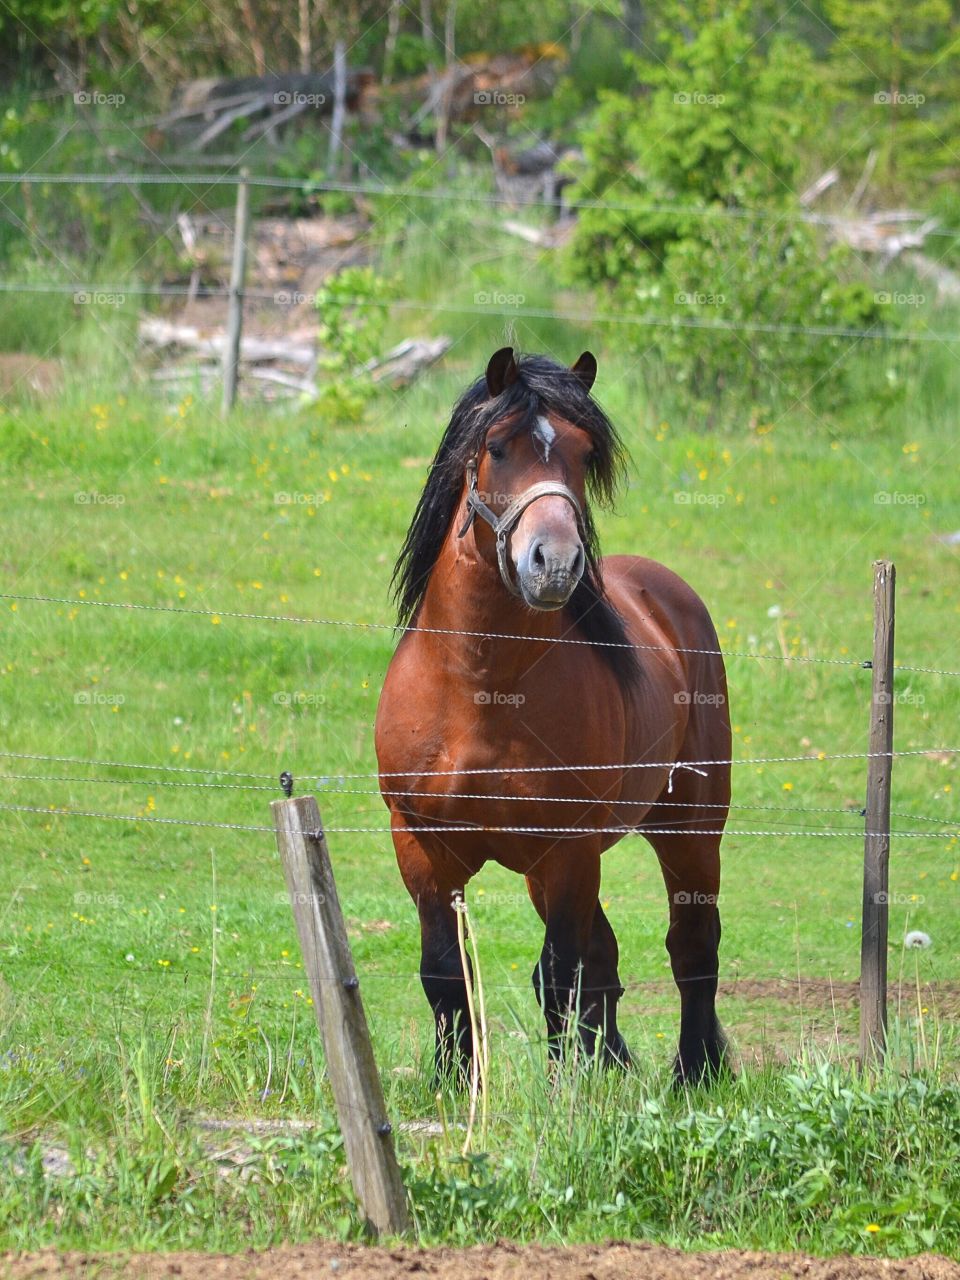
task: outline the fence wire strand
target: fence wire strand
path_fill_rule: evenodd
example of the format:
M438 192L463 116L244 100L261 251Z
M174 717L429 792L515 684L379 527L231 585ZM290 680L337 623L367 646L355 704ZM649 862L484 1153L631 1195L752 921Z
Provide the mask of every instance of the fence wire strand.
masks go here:
M941 332L928 329L902 331L879 328L859 328L836 325L806 325L712 319L675 314L671 316L616 314L593 312L590 317L592 323L651 328L677 328L705 331L785 335L802 337L889 341L908 344L922 342L943 344L960 342L960 332ZM222 288L190 290L189 286L165 285L9 281L0 283L0 292L19 294L41 293L70 295L151 296L185 296L230 297L230 291ZM342 300L343 305L365 308L390 308L448 314L501 315L519 319L547 319L583 325L583 315L546 308L514 307L500 311L485 304L448 304L411 298L375 299L356 297ZM280 306L279 297L285 291L244 290L245 297L271 301Z
M424 627L377 621L365 621L155 604L143 602L111 601L22 593L0 592L0 599L20 602L65 605L75 607L96 607L123 610L294 624L326 626L354 629L457 636L471 638L626 649L638 651L677 653L782 662L788 664L841 666L869 670L872 665L871 660L829 656L793 655L695 647L646 645L624 642L594 641L579 637L538 637L519 633L489 632L469 629ZM960 677L960 670L904 665L897 664L894 671Z
M0 184L137 186L141 185L210 186L236 186L242 181L255 188L346 194L402 200L411 199L468 203L497 207L541 208L555 213L558 202L544 197L500 193L403 186L316 178L307 175L284 177L266 174L212 173L136 173L129 171L112 173L60 173L16 172L0 175ZM562 211L594 210L690 218L774 221L779 224L796 222L826 226L859 226L870 219L805 210L783 211L715 205L691 206L668 202L653 203L617 202L593 199L562 201ZM907 210L907 217L896 211L878 219L884 223L924 223L927 216ZM960 229L936 226L925 231L925 235L951 238L960 237Z
M322 795L441 799L445 802L471 800L558 804L574 804L589 808L599 806L728 810L793 814L815 814L864 817L866 812L863 808L753 804L742 802L673 801L662 799L637 799L484 793L437 793L419 790L327 788ZM63 774L1 773L0 781L51 782L88 785L110 785L248 791L276 794L280 786L182 781L178 779L153 778L144 780L85 777ZM891 809L891 816L911 821L943 826L951 825L952 819Z
M628 826L584 827L490 825L479 824L404 826L400 829L405 833L441 835L467 833L478 834L512 834L548 839L578 839L586 836L612 834L623 836L633 835L775 837L848 838L885 838L889 835L899 838L958 840L960 832L897 831L890 833L864 831L848 828L827 828L800 830L779 829L769 830L726 828L691 828ZM162 817L155 815L118 814L99 811L69 809L55 805L45 806L1 803L0 811L38 814L50 818L76 818L205 828L275 834L274 826ZM324 825L319 828L292 832L312 839L327 834L368 834L390 837L392 828L380 826L359 826Z

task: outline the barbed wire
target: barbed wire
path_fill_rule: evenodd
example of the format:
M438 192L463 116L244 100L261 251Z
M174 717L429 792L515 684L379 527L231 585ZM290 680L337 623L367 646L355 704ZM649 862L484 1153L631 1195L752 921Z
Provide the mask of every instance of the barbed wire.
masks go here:
M445 802L471 800L558 804L576 804L590 808L600 805L619 808L628 807L735 810L750 812L771 812L789 814L824 814L838 816L866 816L864 808L754 804L739 802L674 801L661 799L635 799L591 797L566 797L543 795L521 795L490 793L441 793L413 790L341 788L325 788L323 795L342 795L370 797L426 798ZM199 782L155 778L144 781L118 778L97 778L68 775L0 773L0 781L54 782L105 785L236 790L276 793L281 786ZM890 816L942 826L948 825L954 820L941 816L921 815L906 811L890 810Z
M795 658L778 654L764 654L747 651L726 651L718 649L632 644L628 642L596 642L578 637L540 637L513 633L491 632L387 623L225 610L133 602L122 602L17 593L0 592L0 598L22 602L99 607L133 611L169 613L195 616L289 623L299 625L320 625L355 629L460 636L470 638L496 639L547 644L559 644L692 654L727 657L738 657L801 663L850 666L868 670L870 663L855 659L801 655ZM960 675L960 671L945 673Z
M323 794L373 795L451 800L471 800L579 804L588 806L605 805L610 807L641 806L662 808L713 809L791 813L824 814L865 817L866 811L863 807L852 808L793 806L732 802L676 801L660 799L649 800L593 797L560 797L544 795L515 795L491 793L437 793L413 790L371 790L328 788ZM889 815L919 822L927 822L941 826L949 824L953 819L920 815L904 811L891 810Z
M745 975L741 969L726 975L721 968L720 974L706 973L685 978L688 982L720 980L725 998L736 998L738 986L761 982L778 982L794 989L804 986L820 989L844 988L852 995L859 984L856 978L808 977L775 969ZM196 969L184 963L154 964L148 965L134 961L97 961L98 973L111 972L139 978L151 976L161 980L196 978L207 987L210 981L209 956L198 954ZM309 1000L307 969L292 964L286 973L228 968L218 959L216 970L218 980L245 986L251 991L247 1001L251 1005L260 985L273 982L288 984L303 991L302 1000ZM360 989L374 982L410 983L421 980L421 970L412 968L406 971L389 972L366 969L359 977ZM627 990L643 988L661 990L663 994L675 996L677 988L672 976L643 978L620 975L620 982ZM531 973L517 969L514 982L483 982L484 990L526 994L531 985ZM924 991L953 995L952 984L948 978L922 982ZM916 984L904 982L891 984L897 994L916 996ZM483 910L483 904L474 900L470 907L470 916L478 916ZM579 992L610 989L603 986L579 985ZM324 979L317 976L323 986L339 986L339 979ZM449 975L426 973L425 978L445 978ZM415 914L410 927L418 928ZM225 993L224 999L237 999L230 993ZM405 899L404 908L412 905Z
M828 760L886 758L917 756L960 755L960 748L917 748L905 750L884 752L845 752L835 753L817 752L811 755L680 761L643 761L612 764L544 765L507 767L500 765L483 768L440 770L379 771L366 773L344 773L336 776L336 781L398 777L431 777L542 773L613 771L648 768L665 769L686 769L699 767L818 762Z
M339 193L399 200L419 199L487 205L493 207L535 207L557 212L557 201L533 195L472 191L331 180L306 175L286 177L261 174L242 175L238 173L136 173L129 171L114 173L56 173L16 172L0 175L0 184L134 186L138 185L209 186L236 186L245 180L250 187L318 193ZM674 202L644 203L593 199L562 201L561 211L611 211L642 215L769 221L829 226L884 225L927 221L927 213L908 210L855 217L804 210L780 210L680 204ZM960 236L960 228L932 227L924 235L953 238Z
M671 328L740 333L888 341L907 343L927 342L943 344L960 342L960 332L947 332L928 329L901 331L880 327L862 328L838 325L806 325L753 321L735 322L721 318L709 319L683 315L661 316L594 312L589 315L590 323L659 328ZM193 290L187 285L109 284L0 281L0 293L39 293L83 296L79 301L95 300L98 295L115 299L131 294L137 296L228 298L231 291L222 287ZM377 299L359 298L338 300L338 305L362 308L390 308L448 314L497 315L520 319L547 319L581 325L585 322L582 313L563 312L552 309L520 306L499 309L486 303L454 304L407 298ZM274 305L287 305L279 299L291 299L296 291L244 289L243 297L274 301Z
M274 780L280 775L227 770L223 770L213 766L205 768L133 762L114 761L35 753L7 751L0 750L0 758L20 759L51 763L61 763L110 768L138 770L145 770L207 776L214 775L265 780ZM223 787L233 787L229 783Z
M275 793L281 790L279 781L272 786L257 784L237 784L213 782L194 782L175 779L160 779L134 780L130 779L77 777L72 775L1 773L0 780L36 781L69 783L156 787L176 787L194 789L236 790L266 793ZM356 793L358 794L375 795L373 791Z
M873 666L870 660L810 655L790 655L681 646L646 645L623 642L594 641L578 637L540 637L521 634L450 628L439 628L374 621L363 621L179 606L18 593L0 592L0 599L22 602L110 608L138 612L153 612L306 625L319 625L356 629L458 636L474 638L627 649L639 651L677 653L802 664L843 666L869 670ZM897 665L893 671L960 677L960 670Z
M611 834L621 835L724 836L756 837L875 838L960 839L960 832L936 832L898 831L887 833L845 828L826 828L802 830L709 829L683 829L672 827L632 827L628 826L580 827L502 825L471 824L444 825L436 824L425 826L402 826L403 833L422 834L512 834L548 838L581 838L585 836ZM155 815L134 815L70 809L55 805L42 806L0 803L0 811L32 813L51 818L62 817L207 828L275 834L274 826L162 817ZM291 833L311 838L329 834L370 834L390 836L392 829L380 826L356 826L324 825L318 829L298 830Z
M472 775L576 772L606 770L623 770L641 768L662 768L671 769L717 765L723 766L819 762L830 760L859 760L924 756L933 758L960 754L960 748L928 747L884 752L851 752L831 753L821 752L794 756L730 758L721 760L634 762L603 765L579 764L480 768L453 770L372 771L364 773L342 773L332 774L319 771L305 771L295 775L317 783L319 795L338 790L329 783L395 777L428 777ZM0 758L19 759L90 766L178 773L194 775L275 780L279 775L273 774L225 770L212 765L206 768L105 760L0 750Z

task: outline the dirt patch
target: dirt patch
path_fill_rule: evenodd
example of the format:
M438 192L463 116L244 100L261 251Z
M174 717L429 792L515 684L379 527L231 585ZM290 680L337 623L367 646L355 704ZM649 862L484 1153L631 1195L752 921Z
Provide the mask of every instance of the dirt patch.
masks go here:
M790 979L785 978L726 981L721 984L721 995L727 998L748 1001L775 1001L794 1007L851 1009L859 1005L859 983L855 981L836 981L814 978ZM917 985L905 982L890 984L888 993L891 1010L916 1013L919 998L921 1007L944 1017L960 1017L960 983L950 982Z
M960 1280L960 1264L932 1255L899 1260L857 1257L817 1258L801 1254L766 1254L733 1250L691 1254L643 1243L614 1243L563 1248L501 1244L458 1249L381 1248L321 1243L233 1255L186 1253L143 1255L59 1253L53 1250L19 1256L7 1254L0 1258L0 1275L6 1280L30 1280L53 1277L119 1277L152 1280L169 1277L199 1280L228 1276L233 1280L302 1280L309 1276L335 1276L340 1280L390 1280L401 1277L454 1277L458 1280L523 1280L531 1275L549 1280L748 1280L784 1280L791 1277L819 1280Z
M766 979L755 979L721 976L719 988L719 999L742 1001L746 1004L768 1003L792 1010L851 1010L859 1006L859 981L785 976ZM920 983L919 990L915 982L890 983L888 990L891 1011L908 1016L916 1013L918 1006L926 1012L949 1018L960 1017L960 982ZM676 997L676 986L670 978L628 985L628 995L640 1006L644 997L650 995Z

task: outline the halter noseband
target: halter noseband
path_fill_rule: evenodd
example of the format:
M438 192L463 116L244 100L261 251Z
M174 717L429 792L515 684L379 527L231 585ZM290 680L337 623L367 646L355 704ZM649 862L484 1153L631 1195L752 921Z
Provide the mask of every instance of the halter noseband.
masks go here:
M496 536L497 561L501 578L504 584L513 595L522 598L522 593L511 576L507 554L507 540L525 510L537 500L546 496L558 496L567 500L575 512L578 528L582 537L583 523L582 510L575 494L564 484L554 481L544 481L533 484L509 504L499 517L481 498L478 489L478 461L475 455L469 459L466 466L468 515L458 535L463 538L478 515L491 527Z

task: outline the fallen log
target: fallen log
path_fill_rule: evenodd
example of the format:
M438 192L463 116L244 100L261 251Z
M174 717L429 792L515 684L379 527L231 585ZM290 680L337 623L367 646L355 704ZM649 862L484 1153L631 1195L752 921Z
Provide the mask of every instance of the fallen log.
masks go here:
M248 141L310 110L326 116L335 111L339 85L334 70L321 73L298 72L220 80L204 79L191 82L182 89L178 101L159 121L158 128L190 134L200 125L200 131L186 146L187 151L201 151L238 121L256 117L242 137ZM367 68L343 69L340 87L344 110L355 111L360 108L364 93L373 82L373 73Z
M913 251L905 254L904 259L921 279L932 281L936 286L938 300L955 300L960 298L960 274L919 252Z
M226 337L222 333L203 336L195 326L173 323L159 317L143 316L139 323L138 330L141 341L159 350L179 347L212 357L222 357ZM311 344L300 343L281 338L273 339L245 336L240 343L240 359L245 362L278 361L309 367L316 358L316 348Z
M334 73L332 69L321 73L290 72L260 77L255 76L229 79L204 78L190 82L181 89L178 103L159 122L161 128L194 116L230 109L250 99L262 96L279 97L278 107L285 107L292 104L294 97L317 98L316 105L332 109L334 93ZM375 81L371 68L354 68L347 71L346 102L349 110L356 109L364 92Z
M362 370L370 373L374 383L387 382L394 388L408 385L425 369L440 359L453 343L451 338L444 336L434 339L406 339L383 356L367 362Z

